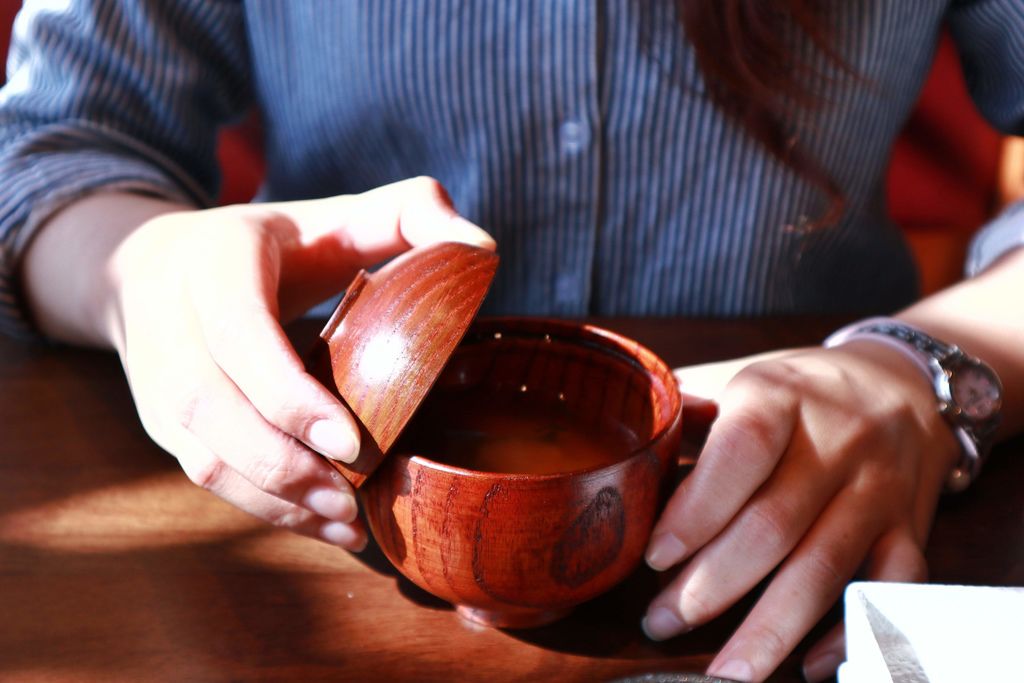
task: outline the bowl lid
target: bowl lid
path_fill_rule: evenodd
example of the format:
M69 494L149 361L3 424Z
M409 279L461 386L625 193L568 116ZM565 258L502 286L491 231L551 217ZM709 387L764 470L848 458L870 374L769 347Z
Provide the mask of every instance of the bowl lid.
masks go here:
M362 441L359 455L354 463L329 462L358 488L384 458L444 368L477 313L497 269L498 257L493 251L462 243L444 242L411 249L371 274L360 270L320 335L327 345L333 387L360 424Z

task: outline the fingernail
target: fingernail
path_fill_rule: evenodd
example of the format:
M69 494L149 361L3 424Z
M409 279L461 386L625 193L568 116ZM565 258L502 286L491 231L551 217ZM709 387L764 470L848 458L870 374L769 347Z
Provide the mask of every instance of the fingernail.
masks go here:
M319 452L332 459L350 463L354 461L358 454L358 443L350 428L335 421L323 419L313 423L308 432L308 440L311 446Z
M354 496L347 492L333 488L319 487L311 490L306 496L304 502L305 506L312 511L326 518L343 522L351 522L357 517L357 504Z
M356 552L360 552L365 549L368 541L365 535L348 524L337 522L329 522L321 527L320 533L323 538L332 544L337 545Z
M753 680L753 670L751 666L748 662L737 659L727 660L722 666L713 669L709 669L708 675L732 679L736 681L747 682Z
M670 567L680 560L686 553L686 548L676 535L670 532L663 532L652 539L646 555L646 562L653 570L662 571Z
M845 659L845 651L826 650L811 657L806 660L803 668L804 679L810 683L816 683L829 678L834 675L838 667Z
M451 228L448 236L450 240L463 242L476 245L488 249L494 249L496 246L495 240L484 230L462 216L456 215L451 218Z
M672 611L664 607L655 607L642 619L641 626L646 636L650 639L656 641L661 641L676 635L690 630L688 626Z

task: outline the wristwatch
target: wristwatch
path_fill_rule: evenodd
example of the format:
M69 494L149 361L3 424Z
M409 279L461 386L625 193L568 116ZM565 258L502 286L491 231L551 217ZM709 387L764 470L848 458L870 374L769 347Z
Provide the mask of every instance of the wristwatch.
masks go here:
M856 339L872 339L898 349L915 362L932 384L936 394L939 412L949 423L962 448L961 458L947 478L946 489L955 493L966 489L977 476L991 448L994 434L1001 418L1002 398L1002 385L994 370L979 359L967 354L957 346L945 343L904 322L889 318L871 318L848 325L829 336L823 344L828 349Z

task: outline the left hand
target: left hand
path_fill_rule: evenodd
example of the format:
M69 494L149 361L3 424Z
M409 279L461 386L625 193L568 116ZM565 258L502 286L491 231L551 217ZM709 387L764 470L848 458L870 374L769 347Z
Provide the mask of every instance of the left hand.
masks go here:
M653 531L646 559L653 568L663 570L686 561L678 577L650 603L643 627L652 638L663 639L682 633L717 616L774 572L757 603L708 668L710 674L746 681L761 681L768 677L834 603L852 577L859 572L868 580L923 581L926 571L923 550L943 483L959 452L955 437L937 410L935 395L920 371L897 351L867 340L831 349L809 348L677 370L682 393L717 400L719 411L695 468L678 487ZM841 633L834 633L809 654L804 671L812 681L830 676L843 658Z

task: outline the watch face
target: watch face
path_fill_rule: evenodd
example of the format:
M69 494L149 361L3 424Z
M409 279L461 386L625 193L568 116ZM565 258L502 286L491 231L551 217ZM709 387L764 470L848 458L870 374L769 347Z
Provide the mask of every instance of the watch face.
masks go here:
M985 366L970 364L959 367L950 380L950 394L956 405L966 417L973 421L983 421L988 419L999 411L1001 404L1001 387L994 373Z

